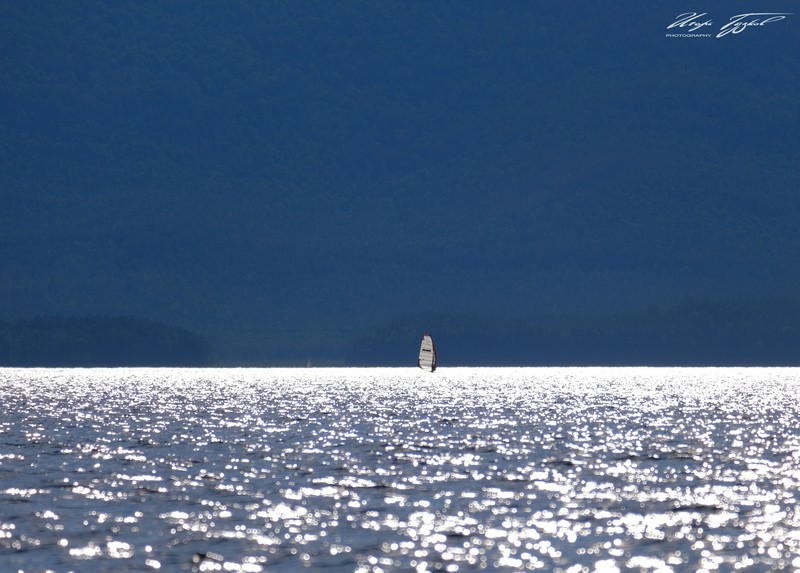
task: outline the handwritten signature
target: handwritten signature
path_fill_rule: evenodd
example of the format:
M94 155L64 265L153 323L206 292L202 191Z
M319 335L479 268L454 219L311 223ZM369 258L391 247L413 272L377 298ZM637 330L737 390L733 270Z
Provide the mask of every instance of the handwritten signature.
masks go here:
M743 13L730 17L728 22L720 27L716 35L717 39L730 34L738 34L752 27L759 27L786 19L791 13ZM682 28L686 28L686 32L691 33L713 26L713 20L707 17L708 13L689 12L678 15L674 22L667 27L667 29Z

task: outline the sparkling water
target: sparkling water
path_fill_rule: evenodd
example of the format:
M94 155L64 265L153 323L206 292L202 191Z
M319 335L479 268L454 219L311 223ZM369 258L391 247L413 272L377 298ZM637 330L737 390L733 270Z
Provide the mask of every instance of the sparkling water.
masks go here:
M432 375L415 369L306 369L0 369L0 571L204 571L285 572L304 571L378 572L399 571L736 571L800 570L800 369L442 368Z

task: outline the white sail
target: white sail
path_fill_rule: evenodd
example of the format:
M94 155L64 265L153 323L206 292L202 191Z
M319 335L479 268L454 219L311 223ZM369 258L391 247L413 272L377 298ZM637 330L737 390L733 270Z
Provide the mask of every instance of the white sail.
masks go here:
M419 367L430 372L435 371L437 363L436 349L431 336L427 334L424 334L422 340L420 347L418 362Z

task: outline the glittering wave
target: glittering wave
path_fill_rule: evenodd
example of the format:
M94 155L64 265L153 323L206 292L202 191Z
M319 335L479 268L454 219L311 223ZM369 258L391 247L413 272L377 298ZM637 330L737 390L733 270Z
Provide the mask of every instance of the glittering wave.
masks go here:
M793 369L510 369L443 368L433 375L407 369L0 369L0 568L17 571L351 571L355 572L420 571L734 571L800 570L800 513L797 496L800 479L800 371Z

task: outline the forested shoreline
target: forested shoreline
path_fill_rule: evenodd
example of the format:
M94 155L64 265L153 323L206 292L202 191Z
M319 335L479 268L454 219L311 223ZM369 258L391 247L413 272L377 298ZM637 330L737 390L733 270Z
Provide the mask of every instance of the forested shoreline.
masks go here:
M275 351L273 359L242 362L223 355L202 336L185 329L155 321L124 317L44 317L0 323L0 366L78 367L83 366L228 366L305 366L310 359L315 366L413 366L421 332L429 331L435 336L442 366L800 366L800 299L786 297L747 301L689 301L673 307L653 307L634 312L611 314L546 314L529 317L447 313L404 316L354 333L346 342L334 339L316 343L322 355L281 355L280 348L270 349L270 340L264 340L265 354Z
M45 367L182 366L208 366L213 364L211 349L207 342L200 336L184 329L153 321L124 317L40 317L12 322L0 323L0 366Z
M375 328L355 340L350 349L347 363L365 365L400 365L413 363L421 328L426 328L436 337L440 366L792 366L800 366L800 298L774 298L748 301L689 301L673 307L655 307L630 313L587 315L552 314L526 318L471 315L451 315L409 316Z

